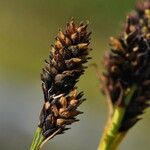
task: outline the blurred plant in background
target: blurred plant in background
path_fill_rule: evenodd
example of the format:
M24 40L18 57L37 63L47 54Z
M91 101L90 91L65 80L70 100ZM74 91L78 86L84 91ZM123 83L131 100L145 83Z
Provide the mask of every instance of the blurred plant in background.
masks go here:
M101 76L101 80L102 90L105 95L106 95L109 107L109 115L108 122L102 138L100 143L99 150L104 150L109 149L113 150L116 149L127 133L140 119L141 121L141 116L150 105L149 103L150 97L150 23L150 0L141 1L137 1L136 9L130 13L127 19L123 33L117 38L111 37L111 49L104 57L104 63L106 70Z

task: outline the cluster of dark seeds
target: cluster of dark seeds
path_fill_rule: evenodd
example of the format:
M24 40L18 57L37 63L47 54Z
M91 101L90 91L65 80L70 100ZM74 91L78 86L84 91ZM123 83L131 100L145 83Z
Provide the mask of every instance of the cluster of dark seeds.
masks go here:
M117 105L121 107L126 107L126 111L119 130L121 131L125 131L132 127L139 119L139 115L143 114L143 112L149 105L148 103L150 99L150 31L150 0L144 2L138 1L135 11L131 12L127 18L125 26L125 32L123 32L119 38L112 37L110 42L111 50L107 52L104 58L104 64L107 71L103 73L104 85L102 88L105 94L106 88L109 94L113 105L115 106ZM131 99L129 104L125 101L126 97L134 85L136 87L135 91Z
M80 76L84 73L84 69L87 68L82 64L86 63L89 58L88 55L90 50L88 47L89 43L89 37L91 33L87 32L87 24L80 23L79 27L75 24L73 20L66 24L66 32L59 31L57 36L55 42L50 51L49 60L45 62L45 66L41 74L42 85L44 96L44 104L40 116L40 120L39 127L42 128L43 134L45 138L49 137L59 129L60 129L60 133L62 133L69 128L65 126L77 121L76 117L77 115L83 113L79 111L78 112L77 108L84 100L82 97L83 93L77 93L77 89L75 86Z

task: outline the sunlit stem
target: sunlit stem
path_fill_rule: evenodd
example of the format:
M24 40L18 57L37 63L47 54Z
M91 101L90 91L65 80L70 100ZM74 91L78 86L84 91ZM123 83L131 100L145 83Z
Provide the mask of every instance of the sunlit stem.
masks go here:
M121 132L120 134L119 132L115 139L111 147L113 149L111 150L116 150L124 138L126 136L127 132Z
M111 118L111 119L106 126L105 130L101 139L100 140L99 147L98 145L98 150L116 150L117 146L118 147L124 136L119 136L119 129L125 113L126 109L125 105L124 107L119 106L115 106L114 108L114 112ZM128 105L136 89L136 86L133 86L128 92L126 97L125 100L126 105Z

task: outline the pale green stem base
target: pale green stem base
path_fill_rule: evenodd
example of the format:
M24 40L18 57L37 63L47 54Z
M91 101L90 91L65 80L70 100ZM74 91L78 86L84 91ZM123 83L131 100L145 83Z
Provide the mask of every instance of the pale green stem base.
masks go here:
M43 142L45 139L45 138L42 134L42 129L38 127L36 131L31 145L30 150L40 150L40 147Z
M120 124L124 115L125 110L123 108L117 107L115 110L114 114L113 115L112 120L110 124L107 128L105 133L104 133L99 146L98 149L99 150L112 150L112 148L111 147L117 135L119 126L120 126Z
M121 107L117 106L114 108L114 112L112 117L111 118L111 119L106 126L106 128L101 139L97 150L116 150L117 148L124 136L120 135L119 137L120 131L119 133L119 128L121 124L123 118L126 110L126 107ZM128 105L135 91L136 87L137 86L133 86L128 93L125 100L126 105Z
M120 144L127 133L128 132L121 132L120 134L119 132L113 143L111 147L113 149L111 150L116 150Z

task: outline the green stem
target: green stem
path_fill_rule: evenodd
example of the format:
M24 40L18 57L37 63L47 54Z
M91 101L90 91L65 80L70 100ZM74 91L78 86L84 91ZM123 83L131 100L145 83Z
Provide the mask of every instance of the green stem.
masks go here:
M118 144L116 141L115 145L116 143L115 147L113 144L115 141L119 132L119 130L118 132L120 126L126 110L126 107L115 106L113 115L111 119L106 126L106 130L104 132L102 137L100 141L100 143L98 147L98 150L115 150L118 146L121 141L118 139L117 138ZM135 91L136 87L137 86L133 86L128 93L128 95L126 97L125 101L126 105L128 105Z
M124 137L126 136L127 132L121 132L120 134L119 132L113 143L111 147L113 150L117 149L117 148L120 144Z
M104 133L100 142L100 144L98 148L98 150L111 150L109 149L113 150L111 148L113 142L114 142L116 135L117 137L118 129L119 127L125 112L124 108L116 107L113 115L111 123L109 125Z
M42 143L45 139L45 138L42 134L42 129L38 127L36 131L31 145L30 150L40 150L40 147Z

